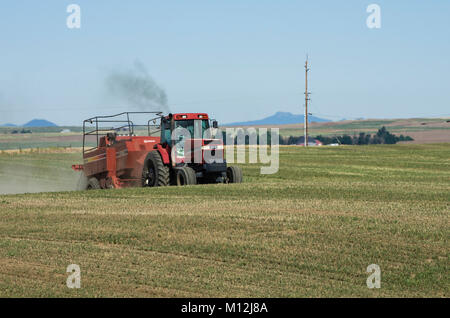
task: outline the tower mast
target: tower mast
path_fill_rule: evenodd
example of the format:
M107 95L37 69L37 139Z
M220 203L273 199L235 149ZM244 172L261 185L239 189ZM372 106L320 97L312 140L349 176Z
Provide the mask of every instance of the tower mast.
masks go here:
M305 104L304 123L304 146L307 147L308 145L308 103L309 99L308 84L308 70L309 72L308 63L308 56L306 57L305 68Z

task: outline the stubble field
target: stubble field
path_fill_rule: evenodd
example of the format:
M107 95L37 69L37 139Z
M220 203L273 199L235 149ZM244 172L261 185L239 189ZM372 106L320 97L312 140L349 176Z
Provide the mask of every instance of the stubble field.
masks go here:
M56 192L0 195L0 297L310 297L448 297L450 288L449 271L450 144L322 147L318 148L280 147L280 171L273 175L260 175L259 165L241 164L245 176L243 184L67 192ZM70 170L70 165L80 161L79 153L0 153L0 180L2 187L41 180L46 191L68 190L76 176ZM81 289L69 289L66 285L68 264L78 264L81 269ZM381 269L381 289L368 289L366 267L377 263Z

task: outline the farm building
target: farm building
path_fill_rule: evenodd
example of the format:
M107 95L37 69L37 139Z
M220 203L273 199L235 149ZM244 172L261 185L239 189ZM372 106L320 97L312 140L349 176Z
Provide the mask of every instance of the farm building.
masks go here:
M308 137L308 146L321 146L323 145L322 142L312 137ZM296 144L296 145L300 146L304 146L305 139L303 135L302 137L299 138Z

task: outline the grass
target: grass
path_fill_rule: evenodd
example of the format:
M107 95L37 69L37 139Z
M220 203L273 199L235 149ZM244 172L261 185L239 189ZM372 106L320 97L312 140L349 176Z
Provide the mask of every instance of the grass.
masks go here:
M259 175L259 165L242 165L245 177L243 184L72 192L0 195L0 296L9 297L318 297L449 297L449 278L450 144L428 145L361 146L311 148L281 147L279 173L272 175ZM36 160L38 166L56 165L58 169L68 169L77 159L76 154L30 154L0 155L0 167L7 163L12 167ZM82 289L66 288L66 267L73 262L81 267ZM368 289L366 267L374 263L381 267L381 289ZM49 171L44 171L34 177L45 178Z

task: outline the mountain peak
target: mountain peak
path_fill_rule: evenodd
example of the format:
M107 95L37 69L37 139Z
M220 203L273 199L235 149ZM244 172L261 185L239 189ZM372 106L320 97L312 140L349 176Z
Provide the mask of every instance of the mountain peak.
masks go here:
M293 114L289 112L283 112L279 111L277 112L272 116L282 117L293 116Z
M44 119L34 119L30 121L23 125L25 127L54 127L58 125Z

